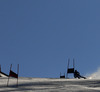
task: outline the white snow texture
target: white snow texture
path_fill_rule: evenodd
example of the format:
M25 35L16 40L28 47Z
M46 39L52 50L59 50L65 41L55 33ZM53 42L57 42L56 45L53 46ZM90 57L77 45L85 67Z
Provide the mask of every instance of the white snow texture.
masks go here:
M6 77L0 77L0 92L100 92L100 68L94 73L90 74L90 76L86 79L58 79L54 78L56 79L52 78L31 78L19 77L18 84L18 86L16 85L17 81L18 80L14 78L10 78L9 80L9 84L7 88L7 84L8 78Z

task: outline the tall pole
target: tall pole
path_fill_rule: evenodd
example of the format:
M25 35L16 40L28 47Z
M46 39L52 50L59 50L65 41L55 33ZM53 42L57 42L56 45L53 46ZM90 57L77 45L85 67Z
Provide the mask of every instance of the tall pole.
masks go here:
M7 87L8 87L10 75L10 71L8 77ZM11 72L12 65L11 63L10 70Z
M60 73L60 79L61 77L61 71Z
M75 72L75 61L73 57L73 66ZM74 74L73 75L74 77Z
M0 78L1 76L1 64L0 66Z
M75 59L73 57L73 67L75 70Z
M17 76L19 73L19 65L18 63L17 72ZM17 78L17 87L18 85L18 76Z
M67 71L66 78L68 78L68 71L70 59L68 59Z

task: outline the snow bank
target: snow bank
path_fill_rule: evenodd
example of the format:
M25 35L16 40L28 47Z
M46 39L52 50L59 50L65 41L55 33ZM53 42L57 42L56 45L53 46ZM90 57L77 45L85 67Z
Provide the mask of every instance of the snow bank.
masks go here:
M97 71L91 74L90 73L88 79L100 79L100 68L98 68Z

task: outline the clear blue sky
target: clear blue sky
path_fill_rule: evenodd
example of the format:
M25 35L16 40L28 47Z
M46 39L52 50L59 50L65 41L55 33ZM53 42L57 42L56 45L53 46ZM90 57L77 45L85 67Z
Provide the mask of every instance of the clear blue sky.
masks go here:
M20 64L20 76L31 77L59 77L59 73L62 72L62 73L66 72L67 64L67 59L70 58L71 59L75 58L76 67L84 76L86 73L90 73L96 70L100 65L100 1L98 0L0 0L0 63L2 66L2 71L3 71L7 73L9 72L10 65L12 62L13 66L13 70L16 71L17 64Z

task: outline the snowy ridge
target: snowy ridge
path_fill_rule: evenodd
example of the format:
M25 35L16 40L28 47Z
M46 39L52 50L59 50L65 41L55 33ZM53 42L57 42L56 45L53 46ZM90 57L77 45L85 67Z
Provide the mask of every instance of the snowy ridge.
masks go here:
M17 88L16 84L17 80L13 78L10 78L9 85L7 88L7 79L9 78L4 77L3 79L3 76L0 80L0 92L62 92L60 91L65 92L88 92L86 91L91 92L100 92L100 80L98 79L92 79L94 80L88 79L58 79L42 78L26 78L20 77L19 80L19 85Z
M88 74L90 75L86 78L91 79L100 79L100 68L98 68L97 71L91 74Z

